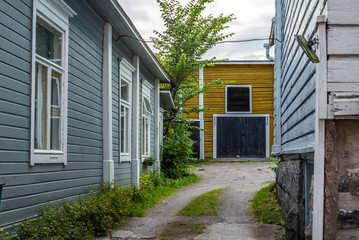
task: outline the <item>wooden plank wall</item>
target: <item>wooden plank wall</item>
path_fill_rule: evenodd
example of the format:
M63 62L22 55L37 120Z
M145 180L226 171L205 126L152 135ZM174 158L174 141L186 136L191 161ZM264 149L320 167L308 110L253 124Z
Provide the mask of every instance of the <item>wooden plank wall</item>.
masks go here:
M328 34L327 38L328 44L328 92L346 92L359 91L359 71L358 67L359 61L359 13L358 15L359 2L355 0L332 0L328 2Z
M315 37L315 28L317 17L319 14L319 0L309 1L311 0L297 0L293 1L283 0L284 7L283 26L283 34L284 36L282 50L282 59L281 99L281 121L282 143L282 151L286 152L291 151L299 151L312 148L314 143L315 101L315 93L316 65L310 62L308 58L298 44L294 36L298 34L304 35L307 39L311 39Z
M112 60L112 107L113 119L112 123L113 133L113 154L114 166L115 184L122 186L130 186L132 180L131 167L131 163L127 162L120 162L119 155L120 157L119 140L120 142L119 135L119 63L120 59L125 58L131 62L132 56L131 52L119 41L114 41L113 39ZM113 30L113 35L115 39L119 34Z
M38 164L31 167L29 154L30 138L31 64L32 12L32 0L14 1L0 1L0 26L1 50L0 69L2 76L0 94L0 177L5 183L0 210L0 227L8 226L25 217L33 216L37 208L58 200L75 198L87 192L101 183L102 179L102 74L103 30L104 22L90 6L84 1L67 1L70 6L78 15L70 19L69 45L68 104L68 165L58 164Z
M208 67L204 69L204 83L207 83L215 79L220 79L224 81L232 81L227 84L230 85L252 85L252 114L270 114L270 147L272 146L273 138L273 87L274 81L273 64L220 64L213 67ZM217 86L208 91L204 95L204 107L215 108L212 111L204 113L204 127L206 130L204 133L205 158L213 157L213 114L225 114L225 86Z
M199 98L197 95L196 97L191 99L187 101L184 107L184 109L189 109L198 105L199 105ZM187 115L187 119L199 119L199 114L197 113L192 113ZM196 76L198 77L198 72L197 70Z

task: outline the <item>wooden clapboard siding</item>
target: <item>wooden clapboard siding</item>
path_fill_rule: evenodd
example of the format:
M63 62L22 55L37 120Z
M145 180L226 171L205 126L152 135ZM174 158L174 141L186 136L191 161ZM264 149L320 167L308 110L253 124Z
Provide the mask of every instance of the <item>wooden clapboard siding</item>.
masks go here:
M69 41L68 88L68 164L65 166L61 164L40 164L30 167L29 143L30 138L31 67L32 17L32 0L22 1L0 1L0 37L2 43L0 65L0 74L4 77L1 82L0 95L0 177L5 183L0 210L0 226L8 226L25 217L33 216L37 208L58 200L75 198L83 194L88 193L90 189L99 185L102 180L102 74L103 30L104 22L92 8L84 0L76 1L66 1L77 14L74 18L70 18Z
M212 67L208 67L204 69L204 83L208 83L215 79L220 79L228 82L227 85L252 85L252 114L269 114L270 118L270 146L272 145L273 133L273 84L274 80L273 73L273 64L219 64ZM213 114L225 114L225 86L216 86L204 93L204 107L214 108L212 111L204 113L204 127L206 130L204 133L204 145L205 157L208 158L213 156Z
M199 98L197 95L196 97L191 99L186 102L184 107L182 108L186 109L189 109L194 107L198 105L199 105ZM191 113L186 115L187 119L199 119L199 113ZM197 70L194 77L198 77L199 75Z
M276 127L281 127L281 146L283 152L292 152L301 149L312 149L314 140L315 94L316 69L316 65L310 62L308 58L298 44L294 36L298 34L303 35L309 40L315 36L315 27L319 10L320 0L310 1L311 0L298 1L300 0L292 1L283 1L284 14L283 18L283 30L282 55L280 92L281 96L281 113L279 117L281 118L281 125Z
M358 67L359 59L359 50L358 46L359 34L358 36L359 28L359 17L357 10L359 2L354 0L332 0L328 2L328 33L327 37L328 51L328 63L327 68L328 74L328 86L327 88L328 92L351 92L359 89Z
M114 41L113 39L112 44L112 115L112 130L113 134L112 137L113 145L113 149L114 171L115 183L120 186L130 186L132 182L131 163L127 162L120 162L120 150L119 145L120 141L119 128L119 113L120 109L119 100L119 63L120 59L125 58L131 63L132 55L124 45L121 41ZM114 37L120 35L114 31L113 33Z
M195 98L193 98L186 102L184 109L189 109L198 105L199 105L199 98L197 97ZM199 119L199 114L197 113L189 113L191 114L187 114L187 118L190 119Z
M356 0L331 0L327 2L328 8L328 24L343 25L359 25L359 14L358 16L359 2Z

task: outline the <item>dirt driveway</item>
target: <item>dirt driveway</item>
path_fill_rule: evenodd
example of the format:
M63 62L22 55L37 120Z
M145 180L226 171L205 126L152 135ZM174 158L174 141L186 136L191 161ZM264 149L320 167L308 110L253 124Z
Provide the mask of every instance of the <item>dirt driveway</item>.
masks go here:
M196 173L203 179L200 182L182 189L175 194L161 202L158 206L150 211L146 217L140 218L135 218L128 224L119 229L112 232L110 236L102 239L109 239L113 240L122 239L179 239L218 240L222 239L229 240L272 239L277 239L280 237L274 234L275 226L253 222L250 216L245 216L250 204L248 201L260 187L273 180L275 176L273 172L266 168L274 164L267 162L218 162L197 167ZM218 216L197 217L199 218L194 220L205 226L203 233L194 235L193 232L186 235L181 234L181 225L185 224L189 217L175 216L184 206L197 196L215 189L227 188L221 199L220 211ZM178 235L168 235L168 237L160 237L161 233L168 230L176 232L178 230ZM189 220L193 223L193 218ZM178 222L182 224L173 224Z

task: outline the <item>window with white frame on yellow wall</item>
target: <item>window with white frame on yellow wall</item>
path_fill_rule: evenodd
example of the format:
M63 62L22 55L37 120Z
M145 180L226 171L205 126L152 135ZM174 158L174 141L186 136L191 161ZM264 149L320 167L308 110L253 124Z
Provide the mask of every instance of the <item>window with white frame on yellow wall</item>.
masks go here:
M34 1L33 46L33 72L32 81L31 136L31 165L38 163L67 163L67 141L66 143L67 115L66 111L67 105L67 79L68 39L68 33L69 31L68 18L75 14L63 1L59 1L54 5L52 1L44 0Z
M151 119L153 116L153 110L151 106L151 91L153 88L153 86L145 80L143 83L143 88L142 86L143 91L142 98L142 156L145 157L150 157L151 131Z

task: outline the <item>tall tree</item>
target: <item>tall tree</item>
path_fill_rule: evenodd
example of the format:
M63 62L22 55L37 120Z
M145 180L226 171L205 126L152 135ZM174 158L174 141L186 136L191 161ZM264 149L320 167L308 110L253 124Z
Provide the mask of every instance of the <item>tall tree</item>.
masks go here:
M213 85L221 85L223 81L215 80L201 86L198 79L197 74L199 68L211 65L219 61L215 57L206 60L202 59L203 55L210 49L214 47L217 43L233 35L233 33L227 34L223 33L224 29L229 28L226 24L235 19L233 14L226 16L222 14L217 17L213 17L212 15L204 16L202 14L208 4L215 0L190 0L186 6L182 6L178 0L156 0L160 7L162 14L162 18L166 28L162 33L155 31L156 36L152 38L155 47L158 51L157 56L166 69L172 75L172 81L170 89L176 108L183 110L178 115L176 111L168 112L165 116L169 120L165 126L165 136L163 150L163 158L161 162L161 166L164 173L169 177L178 178L189 173L188 170L188 162L192 157L193 142L190 138L190 132L191 124L182 113L187 113L204 111L208 111L209 109L197 106L190 108L186 107L186 102L209 89Z
M214 57L204 60L202 58L205 53L219 42L233 35L234 33L224 34L223 30L229 27L227 24L236 18L232 14L225 16L221 13L217 18L212 15L204 16L202 14L208 4L215 0L190 0L187 5L182 6L178 0L156 0L160 7L164 24L166 28L162 33L154 31L156 37L153 37L154 46L158 51L157 56L166 69L172 75L172 83L170 89L177 108L184 107L188 100L207 90L213 85L221 84L222 82L218 80L214 80L210 83L200 86L195 71L202 67L213 65L213 63L220 61ZM201 109L197 106L190 109L183 108L186 113L204 111L207 109Z

